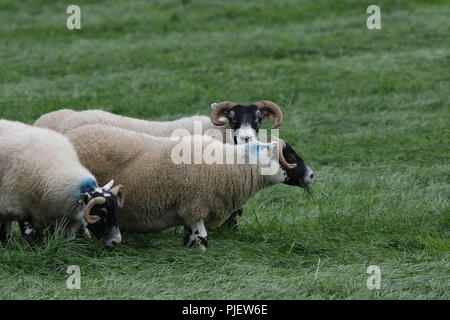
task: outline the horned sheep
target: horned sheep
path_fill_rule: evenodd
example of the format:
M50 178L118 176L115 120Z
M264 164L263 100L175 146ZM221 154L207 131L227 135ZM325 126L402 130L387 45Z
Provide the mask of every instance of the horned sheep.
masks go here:
M7 241L12 235L11 226L13 221L19 221L21 228L22 234L27 242L31 245L35 243L44 227L53 225L57 221L64 217L68 218L67 233L72 235L83 225L92 233L103 240L107 246L111 246L121 241L121 235L118 226L118 218L119 206L123 205L124 195L121 185L112 188L113 182L108 183L104 188L98 187L97 181L94 177L85 167L80 164L79 159L73 147L67 138L56 132L46 129L33 127L19 122L0 120L0 236L3 241Z
M234 102L228 101L212 104L211 117L198 115L187 117L172 121L149 121L117 115L101 110L89 110L77 112L72 110L64 109L56 111L43 115L35 122L34 126L48 128L63 133L81 126L92 124L99 124L115 126L125 129L160 137L170 137L178 129L184 129L188 131L190 135L195 134L202 134L206 133L224 142L237 143L245 143L257 139L258 132L263 119L272 115L274 116L275 122L272 128L277 128L282 124L283 118L281 110L274 102L263 100L247 106L240 105Z
M114 126L159 137L171 137L179 129L189 135L196 134L205 134L210 135L219 140L228 143L241 144L257 140L258 135L262 120L266 118L274 117L273 129L279 127L283 121L283 115L281 109L276 103L266 100L262 100L250 105L243 105L230 101L225 101L218 103L213 103L210 117L204 116L192 116L173 121L162 122L141 120L122 116L99 110L90 110L78 112L65 109L53 112L42 116L35 122L35 126L49 128L63 133L81 126L91 124L101 124ZM237 227L237 214L242 215L242 208L238 208L224 224L233 227Z
M200 146L204 150L211 148L218 154L243 154L237 152L238 148L245 148L251 144L239 145L225 144L207 136L187 136L176 139L172 138L154 137L132 131L97 124L76 128L65 133L75 147L82 163L96 175L100 182L116 177L128 190L127 204L121 211L120 229L139 233L156 232L174 226L185 226L185 246L192 246L196 241L202 250L207 248L207 236L205 226L219 226L236 210L262 189L278 183L304 187L312 181L313 175L311 170L295 152L290 145L279 139L278 151L273 151L274 157L269 159L275 170L273 175L261 175L262 166L260 162L254 164L238 162L233 164L189 164L189 161L178 163L173 159L174 149L194 150ZM195 152L182 154L195 163ZM97 140L95 146L91 146L92 136ZM258 150L264 146L257 143ZM99 167L99 163L106 164Z

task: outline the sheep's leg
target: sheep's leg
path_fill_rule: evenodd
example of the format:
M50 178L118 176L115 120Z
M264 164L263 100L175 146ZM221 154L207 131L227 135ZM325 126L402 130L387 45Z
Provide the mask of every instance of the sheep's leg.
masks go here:
M12 239L13 235L12 225L13 221L9 221L5 223L6 239L7 243L8 242Z
M185 226L184 243L185 247L192 247L196 242L202 251L206 251L208 245L206 228L205 228L203 219L197 222L193 223L192 222L189 226Z
M82 223L78 221L76 221L69 224L66 230L66 233L69 238L75 238L77 233L80 229L82 227ZM83 230L85 229L83 226Z
M238 221L237 217L238 215L241 216L243 212L243 208L241 208L236 211L232 213L230 217L223 223L223 227L224 226L231 228L235 230L238 228Z
M1 243L6 244L9 242L12 237L12 221L6 221L8 222L4 222L0 223L0 239Z
M3 243L7 242L6 241L6 231L5 224L0 222L0 241Z
M195 241L190 241L190 240L192 233L192 229L190 227L186 226L184 226L184 241L183 239L184 246L189 247L193 246L194 242Z
M35 245L37 242L41 240L42 236L42 231L39 229L34 228L29 220L25 219L20 219L19 222L21 233L24 239L28 244L30 247Z
M56 227L53 223L52 225L47 228L49 229L47 229L50 235L54 235L56 231Z
M90 232L87 227L84 227L83 225L83 230L84 236L88 239L92 239L92 237Z

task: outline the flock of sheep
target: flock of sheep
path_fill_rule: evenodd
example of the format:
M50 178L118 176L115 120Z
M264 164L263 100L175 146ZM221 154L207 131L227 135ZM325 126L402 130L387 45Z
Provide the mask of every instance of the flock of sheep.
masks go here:
M41 238L43 228L52 226L64 217L68 220L66 231L72 237L82 228L88 237L92 234L102 240L109 247L121 242L121 230L140 233L155 232L174 226L184 226L184 245L190 247L196 244L204 251L208 247L206 226L237 225L237 215L242 213L242 206L260 190L279 183L305 188L313 179L312 171L288 143L277 137L269 137L269 144L257 140L262 119L274 117L274 129L283 123L282 111L274 102L263 100L250 105L242 105L229 101L213 104L211 116L192 116L169 122L145 121L121 116L99 110L76 111L64 109L43 115L32 125L0 119L0 237L3 243L12 237L12 222L18 221L23 238L32 246ZM215 156L221 160L230 154L233 161L196 162L195 150L212 150ZM195 151L182 154L188 161L179 163L173 160L175 149ZM264 172L268 167L272 168L270 174ZM252 155L257 161L248 161ZM114 187L114 180L121 183Z

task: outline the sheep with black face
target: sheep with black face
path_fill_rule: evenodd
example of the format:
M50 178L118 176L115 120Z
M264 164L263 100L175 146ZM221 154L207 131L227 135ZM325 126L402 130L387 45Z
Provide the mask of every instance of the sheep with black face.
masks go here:
M41 127L54 130L61 133L83 126L91 124L100 124L114 126L159 137L171 137L177 129L184 129L189 134L208 134L226 143L244 143L256 140L262 119L274 116L274 124L271 128L277 128L282 124L283 118L281 110L274 102L263 100L247 106L241 105L234 102L228 101L213 104L210 117L201 115L186 117L172 121L149 121L116 115L102 110L89 110L77 112L72 110L63 109L43 115L34 123L34 126ZM196 133L196 123L201 131Z
M235 144L247 143L251 141L257 140L260 127L263 120L274 116L274 122L272 129L278 128L283 123L283 115L280 107L271 101L266 100L262 100L250 105L241 105L231 101L226 101L212 104L211 122L217 126L222 126L231 128L233 133L233 140Z
M207 246L206 226L220 226L235 211L262 189L280 183L303 188L313 180L312 171L290 146L279 138L266 145L256 141L250 144L238 145L225 144L208 136L187 136L176 139L152 136L114 127L98 125L90 125L65 132L79 154L80 161L96 175L101 183L114 176L122 182L128 191L127 204L121 211L120 229L138 233L157 232L173 226L185 226L185 245L189 247L196 243L204 250ZM230 162L195 164L195 153L186 153L188 163L174 161L174 155L180 150L193 150L197 148L204 150L216 150L216 154L227 155L236 155L236 161ZM272 169L271 174L262 175L264 162L250 163L244 159L252 149L246 153L237 151L255 146L256 154L271 154L267 159ZM91 147L90 143L91 135L97 136L98 147ZM261 152L270 147L272 152ZM99 163L107 164L99 167Z
M24 238L31 246L38 239L42 229L51 226L64 217L68 218L67 233L73 235L83 225L108 246L119 243L121 239L118 222L119 207L123 205L124 197L122 186L113 187L113 181L102 188L98 187L97 181L94 177L85 167L80 164L77 154L68 139L60 134L50 130L32 127L21 123L4 120L0 120L0 237L4 242L12 235L11 226L13 221L19 221Z
M99 110L89 110L78 112L71 110L63 109L43 115L35 122L34 126L49 128L64 133L79 127L91 124L97 124L108 125L143 133L158 137L169 137L178 132L185 132L189 134L207 134L225 143L236 144L241 144L257 140L261 122L273 116L274 120L272 129L278 128L283 123L283 115L279 106L274 102L267 100L262 100L250 105L243 105L230 101L226 101L211 104L212 111L210 117L204 116L191 116L172 121L148 121L126 117ZM237 215L242 215L243 209L239 208L224 224L234 228L238 225ZM196 124L200 128L201 132L196 132Z
M269 119L271 115L274 117L274 123L272 126L272 130L277 128L283 123L283 115L279 106L272 101L262 100L250 105L241 105L231 101L226 101L219 103L215 103L211 105L212 110L211 117L211 121L214 125L228 127L232 128L232 139L235 144L242 144L257 140L261 123L265 119ZM243 212L243 208L240 208L234 212L224 224L229 227L236 228L238 224L237 215L241 216Z

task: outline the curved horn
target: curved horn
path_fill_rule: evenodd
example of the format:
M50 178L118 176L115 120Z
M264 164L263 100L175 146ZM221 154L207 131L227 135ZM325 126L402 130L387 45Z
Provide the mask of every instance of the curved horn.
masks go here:
M92 209L95 205L104 203L106 200L105 198L101 197L97 197L95 198L94 198L87 204L84 215L84 219L90 224L91 224L95 223L101 219L99 216L95 215L90 215L90 213Z
M102 189L105 191L109 191L112 187L114 184L114 180L112 180L106 184Z
M278 141L278 149L279 161L282 166L286 168L291 169L295 168L298 165L295 163L288 163L283 154L283 150L286 146L286 142L280 138L278 137L273 136L269 137L269 142L271 142L273 140Z
M219 120L219 117L223 116L224 112L228 111L237 104L237 103L230 101L225 101L223 102L217 103L213 109L210 116L212 123L216 125L222 125L226 124L226 122Z
M121 207L122 209L125 198L125 191L123 185L118 185L113 188L112 188L110 192L118 198L118 202L120 209Z
M255 105L262 111L264 111L270 113L274 116L274 123L272 127L272 129L274 129L278 127L282 124L283 120L283 115L281 110L279 106L273 102L272 101L264 100L260 100L262 101L255 102L254 105Z

